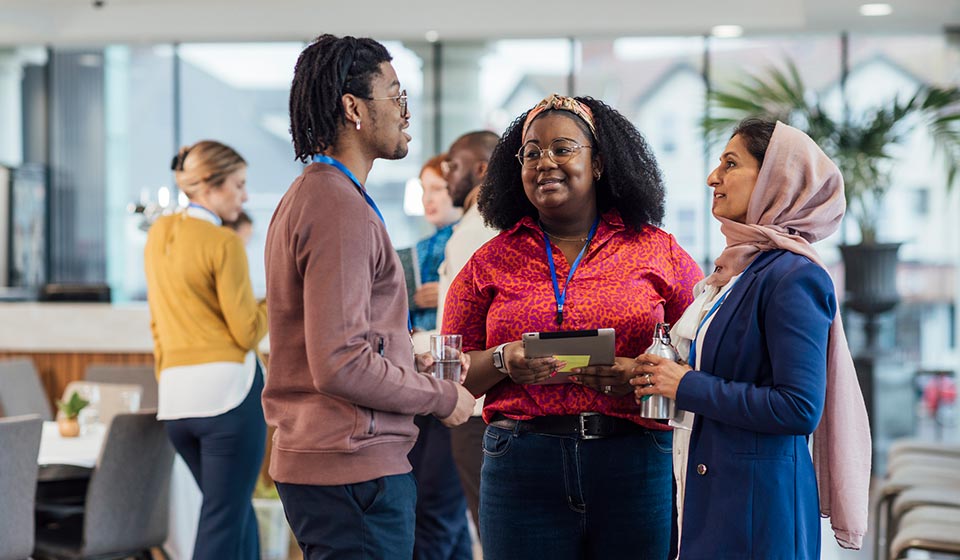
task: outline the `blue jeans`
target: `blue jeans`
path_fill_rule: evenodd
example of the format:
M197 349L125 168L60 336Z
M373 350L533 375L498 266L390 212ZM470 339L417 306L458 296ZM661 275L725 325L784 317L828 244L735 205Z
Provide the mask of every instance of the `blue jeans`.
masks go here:
M234 409L214 417L178 419L164 422L168 436L177 452L187 464L203 495L202 504L193 558L199 560L230 558L240 560L260 559L258 528L251 498L264 456L266 435L266 429L261 402L261 395L264 384L259 362L251 389L242 403Z
M420 431L417 441L408 456L417 485L416 525L414 555L414 560L472 560L473 552L467 517L467 505L451 449L450 430L434 416L415 416L415 423Z
M672 508L672 432L652 431L601 439L583 440L571 437L524 433L488 426L483 441L484 459L482 469L480 497L480 529L484 560L495 560L548 558L552 560L612 559L665 560L670 549Z
M328 486L276 483L288 522L304 555L304 560L377 560L410 559L413 555L416 484L411 473L400 475L386 476L369 481L351 484Z

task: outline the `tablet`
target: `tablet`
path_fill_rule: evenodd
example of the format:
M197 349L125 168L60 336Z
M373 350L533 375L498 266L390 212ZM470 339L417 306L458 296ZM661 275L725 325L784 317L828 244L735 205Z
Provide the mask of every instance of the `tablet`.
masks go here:
M568 378L571 374L571 369L591 365L613 365L615 356L615 332L612 327L590 330L543 332L529 332L522 335L525 358L531 358L551 356L568 363L557 375L538 384L552 384L569 382Z

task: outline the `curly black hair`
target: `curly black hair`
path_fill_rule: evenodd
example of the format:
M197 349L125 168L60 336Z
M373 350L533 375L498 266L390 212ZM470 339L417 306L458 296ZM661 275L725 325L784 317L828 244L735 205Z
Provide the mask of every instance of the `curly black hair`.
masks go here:
M645 225L661 225L664 214L665 192L660 171L652 151L641 134L632 123L616 110L602 102L591 97L576 97L577 101L589 107L593 115L597 133L595 138L584 122L572 113L564 112L575 120L594 145L593 153L602 158L604 173L596 183L598 209L601 213L613 208L618 210L625 224L639 230ZM478 207L487 225L502 230L509 229L525 216L538 217L538 211L528 199L523 188L520 165L515 156L521 146L523 126L527 113L523 113L509 126L492 154L478 199ZM546 110L535 118L554 111Z
M373 39L348 36L340 38L330 34L325 34L318 37L301 52L296 64L289 99L290 121L296 159L307 163L313 155L336 143L338 132L346 120L340 96L350 93L362 98L369 98L371 94L371 78L380 73L379 64L391 61L392 57L383 45Z

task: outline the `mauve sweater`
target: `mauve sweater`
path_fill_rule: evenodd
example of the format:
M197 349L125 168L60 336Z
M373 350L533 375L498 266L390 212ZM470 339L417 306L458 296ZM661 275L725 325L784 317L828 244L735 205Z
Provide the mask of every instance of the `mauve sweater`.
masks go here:
M458 398L453 382L434 379L415 370L412 344L407 328L408 306L402 267L381 220L349 179L333 166L313 163L295 180L280 202L268 230L265 251L270 352L263 402L266 421L275 428L269 474L278 482L317 485L349 484L411 471L407 456L417 437L413 414L434 414L442 418L452 413Z

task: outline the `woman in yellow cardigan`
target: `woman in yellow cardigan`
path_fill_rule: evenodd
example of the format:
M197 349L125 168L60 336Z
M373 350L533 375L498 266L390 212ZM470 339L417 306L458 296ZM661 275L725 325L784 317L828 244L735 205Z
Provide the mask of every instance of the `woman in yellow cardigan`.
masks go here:
M193 559L259 559L257 525L250 499L263 458L266 429L260 399L263 386L263 372L255 350L267 330L266 305L254 299L244 245L240 237L222 223L236 220L246 199L246 161L233 149L216 141L202 141L180 150L172 164L178 186L191 201L186 210L159 218L150 228L145 249L145 267L159 385L158 419L163 421L174 447L187 464L204 496Z

